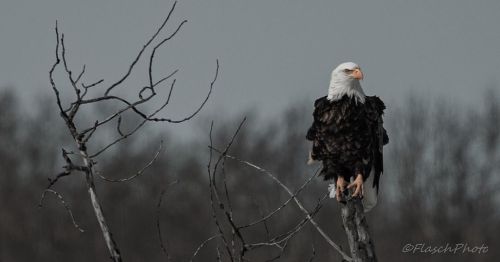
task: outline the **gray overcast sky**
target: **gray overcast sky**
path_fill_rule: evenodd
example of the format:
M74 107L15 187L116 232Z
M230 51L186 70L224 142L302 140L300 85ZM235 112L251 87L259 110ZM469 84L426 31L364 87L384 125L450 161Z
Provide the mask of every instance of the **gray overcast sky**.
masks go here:
M158 55L156 71L157 77L178 67L182 70L178 77L178 88L175 92L176 102L168 112L174 115L182 115L187 106L194 105L202 99L215 68L215 59L220 58L221 73L213 96L205 112L217 110L236 111L254 106L269 117L296 101L311 101L326 93L331 71L338 63L351 60L360 64L366 76L363 86L367 93L380 95L389 106L394 105L412 89L433 96L447 94L459 102L480 101L482 88L498 84L500 69L500 1L439 0L397 1L329 1L254 0L250 1L220 0L207 1L181 0L169 28L170 32L183 19L189 19L188 23L176 38ZM2 0L0 7L0 86L15 86L26 97L36 97L41 92L48 93L48 69L53 60L55 41L53 30L56 18L66 36L70 63L76 72L85 63L88 69L87 82L105 77L107 84L117 79L124 71L141 46L166 16L173 1L89 0L46 0L42 1ZM143 66L137 69L135 81L143 80L146 72Z

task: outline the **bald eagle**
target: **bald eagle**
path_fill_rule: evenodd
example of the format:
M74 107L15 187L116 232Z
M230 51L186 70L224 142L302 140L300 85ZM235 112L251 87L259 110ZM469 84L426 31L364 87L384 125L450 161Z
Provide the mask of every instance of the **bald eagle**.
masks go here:
M313 122L307 133L306 138L312 142L312 149L310 153L310 160L322 161L323 166L320 174L325 180L343 178L346 182L361 174L364 184L369 180L371 185L365 185L364 190L371 189L378 193L379 182L383 169L383 145L387 144L389 139L383 125L383 115L385 106L381 99L376 96L366 96L359 81L363 79L363 73L358 65L351 62L340 64L333 71L327 96L317 99L314 104Z

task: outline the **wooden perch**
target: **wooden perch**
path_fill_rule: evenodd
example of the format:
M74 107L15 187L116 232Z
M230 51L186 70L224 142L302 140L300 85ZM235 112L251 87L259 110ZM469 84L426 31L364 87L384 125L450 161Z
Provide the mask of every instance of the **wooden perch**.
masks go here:
M343 224L347 237L353 262L377 262L374 245L369 233L368 223L365 217L363 205L361 199L358 197L352 197L353 191L349 190L345 190L343 196L341 208L341 213Z

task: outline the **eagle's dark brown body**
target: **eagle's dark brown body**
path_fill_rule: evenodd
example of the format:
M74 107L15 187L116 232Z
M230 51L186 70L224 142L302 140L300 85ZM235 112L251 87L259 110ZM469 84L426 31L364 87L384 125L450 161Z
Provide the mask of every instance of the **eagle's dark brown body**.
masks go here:
M326 179L336 178L340 175L348 181L352 177L359 173L366 180L374 168L374 186L378 187L378 181L383 168L382 146L388 143L388 137L383 126L382 116L386 105L376 96L366 96L365 103L356 102L356 100L346 95L336 101L329 101L326 96L316 100L314 114L313 112L314 121L307 133L307 139L313 141L313 146L311 154L312 159L322 161L323 167L321 174Z

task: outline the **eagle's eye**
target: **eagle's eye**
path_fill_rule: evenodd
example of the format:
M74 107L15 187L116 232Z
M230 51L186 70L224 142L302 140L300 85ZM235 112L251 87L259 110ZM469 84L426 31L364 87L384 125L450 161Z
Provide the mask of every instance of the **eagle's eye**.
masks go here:
M343 72L348 74L354 71L355 70L348 69L344 69Z

